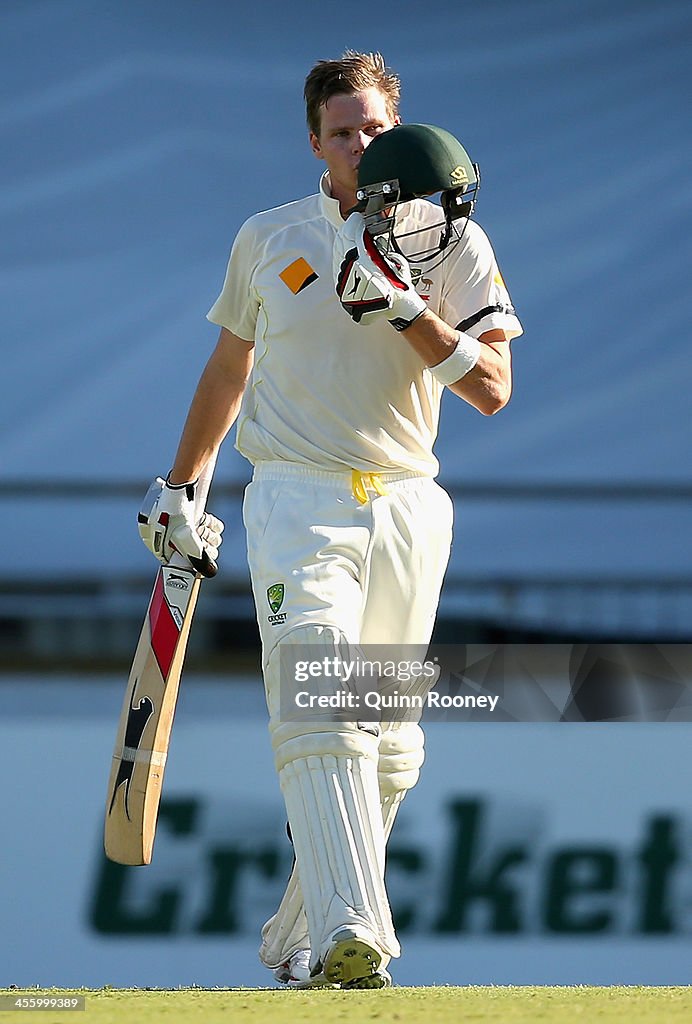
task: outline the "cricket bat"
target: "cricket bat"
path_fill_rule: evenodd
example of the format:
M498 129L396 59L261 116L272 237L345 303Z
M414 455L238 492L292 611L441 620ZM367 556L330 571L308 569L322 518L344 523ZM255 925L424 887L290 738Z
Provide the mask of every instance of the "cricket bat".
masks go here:
M151 862L165 767L185 655L202 576L181 556L175 554L170 562L158 571L129 676L116 737L106 801L104 840L105 853L110 860L127 865L145 865ZM211 481L215 460L211 460L201 476L196 499L202 514Z

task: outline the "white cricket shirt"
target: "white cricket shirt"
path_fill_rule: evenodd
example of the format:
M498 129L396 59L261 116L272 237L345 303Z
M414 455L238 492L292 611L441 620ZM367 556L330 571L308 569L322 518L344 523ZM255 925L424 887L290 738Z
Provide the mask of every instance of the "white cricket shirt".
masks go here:
M332 268L333 239L343 220L324 174L317 194L256 215L245 222L234 241L222 292L207 316L210 321L255 344L254 368L240 407L235 447L253 464L265 460L285 460L331 470L357 469L362 472L398 472L404 470L435 476L439 467L432 448L437 435L442 388L403 336L384 321L366 327L353 323L336 296ZM487 236L475 222L468 221L462 240L447 260L417 281L417 290L444 321L476 337L488 330L501 327L512 337L522 333ZM427 226L426 233L400 243L404 253L438 245L443 212L428 200L416 200L400 207L395 234Z

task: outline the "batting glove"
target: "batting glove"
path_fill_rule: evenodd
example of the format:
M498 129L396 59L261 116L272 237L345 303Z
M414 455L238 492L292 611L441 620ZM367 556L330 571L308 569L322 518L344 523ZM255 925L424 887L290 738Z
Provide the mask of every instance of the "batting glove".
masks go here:
M223 522L209 513L198 510L195 499L197 481L174 486L158 476L148 490L138 517L138 529L144 544L162 564L167 564L176 552L187 559L195 570L205 577L213 577L217 571L216 561L224 527Z
M366 228L362 214L352 213L338 232L334 243L333 260L336 292L344 309L356 323L368 324L385 317L398 331L405 330L426 308L426 304L413 287L409 265L402 255L392 252L384 253Z

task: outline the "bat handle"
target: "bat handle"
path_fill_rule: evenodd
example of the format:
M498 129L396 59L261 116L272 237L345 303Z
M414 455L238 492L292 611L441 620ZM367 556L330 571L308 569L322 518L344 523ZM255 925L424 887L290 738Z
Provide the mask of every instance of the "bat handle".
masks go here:
M217 450L211 457L200 474L196 491L195 500L196 513L198 518L202 515L205 509L207 498L211 485L218 453ZM189 571L191 567L187 558L175 552L168 563L168 564L177 568L183 568Z

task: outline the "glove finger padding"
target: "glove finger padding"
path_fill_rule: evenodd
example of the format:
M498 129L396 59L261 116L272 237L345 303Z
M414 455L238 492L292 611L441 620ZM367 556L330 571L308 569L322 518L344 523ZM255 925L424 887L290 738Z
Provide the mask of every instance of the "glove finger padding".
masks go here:
M410 269L406 260L394 253L386 253L379 248L377 243L364 226L359 251L362 252L361 260L371 262L375 272L379 271L383 275L390 286L396 290L404 292L412 287Z
M388 311L391 307L390 288L380 275L374 274L358 260L358 249L352 248L345 256L338 271L336 283L336 290L342 305L356 323L367 323L379 318L372 315Z
M364 220L361 214L353 213L346 220L336 235L333 250L333 267L336 292L343 307L356 323L368 324L382 317L391 307L390 288L378 270L367 258L363 245ZM366 260L361 259L365 254Z
M367 324L385 317L397 330L405 330L426 308L425 301L415 292L407 260L400 254L383 252L367 229L362 214L352 213L337 234L334 245L333 258L336 291L342 305L356 323Z
M205 513L197 526L197 531L204 547L212 558L216 560L220 546L222 542L222 533L224 529L224 523L216 517L209 513Z
M204 576L215 576L217 571L216 558L218 554L218 547L212 546L204 542L200 534L199 527L191 527L189 523L183 522L171 529L169 519L169 526L166 543L166 551L170 550L170 558L175 551L187 558L193 567Z

